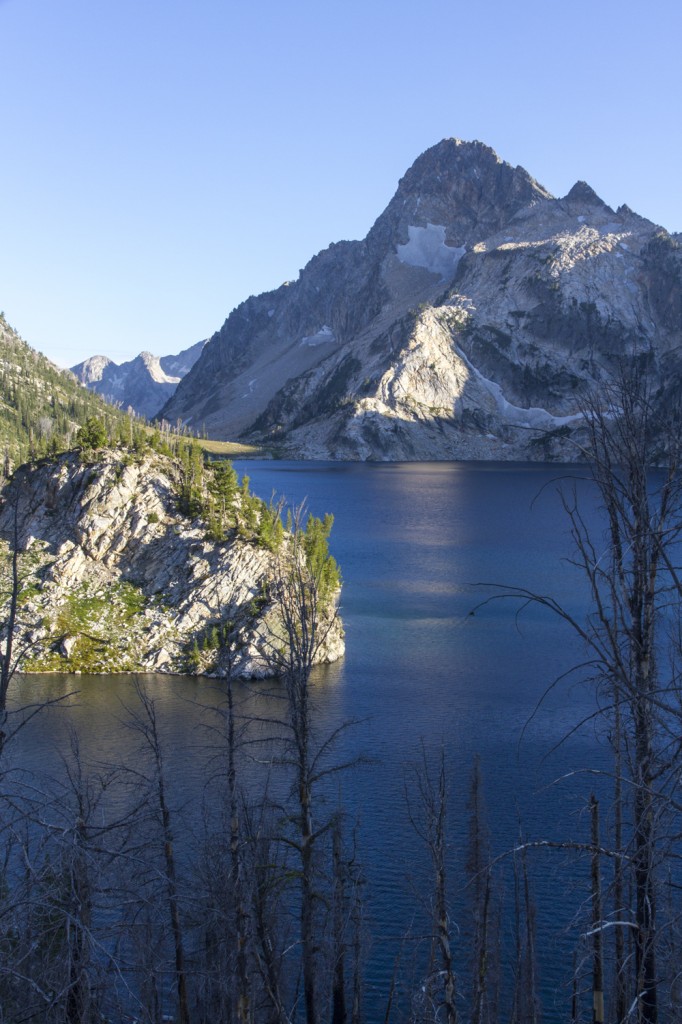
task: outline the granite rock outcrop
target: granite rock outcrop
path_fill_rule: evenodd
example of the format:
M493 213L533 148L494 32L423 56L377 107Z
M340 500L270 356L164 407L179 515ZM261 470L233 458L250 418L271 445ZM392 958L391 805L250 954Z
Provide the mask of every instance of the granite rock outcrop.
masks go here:
M235 535L220 543L207 539L206 526L200 519L190 520L178 509L177 468L172 460L154 453L132 460L114 451L98 455L96 461L84 461L75 453L19 468L5 489L0 510L0 538L12 541L16 515L23 579L15 651L24 651L22 667L35 670L110 672L114 671L199 672L218 676L259 677L273 673L267 649L277 631L278 608L271 596L271 584L281 567L281 556ZM340 621L330 614L331 625L317 660L331 662L344 654L343 633Z

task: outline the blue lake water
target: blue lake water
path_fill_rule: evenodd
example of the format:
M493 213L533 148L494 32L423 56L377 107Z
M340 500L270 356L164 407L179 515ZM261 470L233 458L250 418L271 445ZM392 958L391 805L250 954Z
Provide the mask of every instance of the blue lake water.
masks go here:
M244 461L234 465L251 478L251 490L267 499L272 492L319 515L334 513L331 549L340 564L344 581L341 605L348 649L344 661L315 673L316 722L321 736L350 718L357 723L339 738L338 759L364 757L368 762L339 781L341 800L359 826L359 852L366 878L368 1020L383 1018L387 988L406 928L418 933L427 927L419 896L427 896L421 845L407 822L405 788L410 766L424 750L431 761L444 749L450 777L449 835L454 927L462 902L467 826L466 807L473 758L480 755L493 852L501 855L516 843L520 830L530 839L587 839L586 799L609 762L607 746L594 725L595 696L577 673L551 685L582 660L583 652L566 626L541 607L501 601L483 604L497 583L552 595L579 617L587 606L583 581L568 562L573 547L557 488L569 489L580 468L488 463L357 464ZM39 717L20 737L16 756L24 765L51 770L56 750L66 747L70 722L75 722L98 757L125 755L126 742L116 724L132 684L124 677L25 677L21 700L78 689L68 713L63 709ZM571 960L577 932L570 920L586 896L590 864L579 865L557 851L531 854L537 905L541 979L547 1019L569 1016ZM154 676L147 683L160 704L179 806L198 802L205 778L201 705L215 703L220 697L214 681Z

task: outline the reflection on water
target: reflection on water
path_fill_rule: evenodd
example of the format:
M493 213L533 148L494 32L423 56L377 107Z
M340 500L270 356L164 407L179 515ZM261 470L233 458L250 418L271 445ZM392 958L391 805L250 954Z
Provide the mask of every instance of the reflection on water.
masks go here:
M594 707L590 689L570 680L548 690L555 679L580 660L581 651L559 622L537 607L528 607L518 619L515 608L501 601L479 606L491 592L479 583L511 584L558 596L573 611L586 601L581 581L562 559L572 552L556 491L557 468L482 464L315 464L246 462L236 466L251 477L252 490L267 498L273 490L293 501L305 498L312 514L335 513L331 546L344 578L342 611L348 639L345 662L315 672L316 729L323 737L347 719L357 723L339 737L336 757L370 759L339 785L343 801L360 826L361 854L367 878L367 918L372 932L367 1007L380 1011L400 938L418 910L406 879L421 859L419 843L407 824L404 797L405 765L417 757L422 741L430 755L445 747L451 774L450 842L452 891L460 901L466 845L466 806L472 760L479 753L495 853L511 848L521 828L530 837L558 839L585 834L584 799L596 780L578 775L552 785L567 774L607 764L606 749L590 724L561 742ZM21 705L64 696L63 702L40 713L18 737L14 757L21 765L50 775L69 744L70 729L77 728L86 760L121 763L134 758L140 741L122 722L135 694L129 677L24 676L12 696ZM144 677L145 687L158 704L176 804L189 808L203 806L213 739L210 713L224 701L224 686L215 680L159 676ZM573 940L561 934L577 904L571 888L580 882L557 857L544 856L535 877L546 1001L557 998L563 1017L567 1001L562 989ZM272 683L236 687L237 700L266 720L281 713L281 699ZM562 907L557 891L569 895Z

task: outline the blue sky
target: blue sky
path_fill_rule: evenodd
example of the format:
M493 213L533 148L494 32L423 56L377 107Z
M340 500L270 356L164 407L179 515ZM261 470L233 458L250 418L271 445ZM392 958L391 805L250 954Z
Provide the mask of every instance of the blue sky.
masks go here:
M613 207L624 203L672 231L682 231L682 61L682 5L671 0L649 2L498 0L329 0L325 3L217 0L0 0L2 83L0 90L0 309L28 342L64 366L101 352L120 362L146 349L160 355L177 352L218 329L232 308L250 294L277 287L332 241L363 237L394 193L398 180L420 152L446 136L482 140L512 164L520 164L557 196L583 178Z

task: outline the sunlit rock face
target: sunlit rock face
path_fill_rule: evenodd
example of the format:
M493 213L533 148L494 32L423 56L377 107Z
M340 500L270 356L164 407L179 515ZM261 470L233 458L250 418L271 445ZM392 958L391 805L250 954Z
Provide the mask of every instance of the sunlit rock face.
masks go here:
M272 649L282 636L280 606L270 594L272 580L277 578L291 538L286 535L279 555L234 534L221 543L208 539L205 521L185 517L178 507L178 467L172 460L154 453L132 461L121 451L100 452L95 461L82 461L77 452L20 467L0 496L0 555L6 555L6 541L14 543L15 513L23 575L21 610L15 629L14 648L22 669L48 671L205 673L217 676L260 677L273 674ZM315 661L331 663L344 655L343 625L330 608ZM11 590L8 559L0 557L0 622L6 625L8 595ZM190 657L194 644L203 651L197 664ZM208 654L202 650L215 636L218 642ZM4 651L4 629L0 629L0 651ZM233 632L225 643L226 623Z
M678 380L682 334L682 252L677 238L621 205L615 212L584 182L578 182L563 199L554 198L522 168L509 166L484 144L447 139L423 153L400 181L395 195L363 241L335 243L313 258L292 283L245 301L231 313L162 412L221 438L238 438L274 445L294 457L359 459L539 459L576 457L580 439L580 407L586 393L600 389L621 368L635 362L648 371L654 389Z

